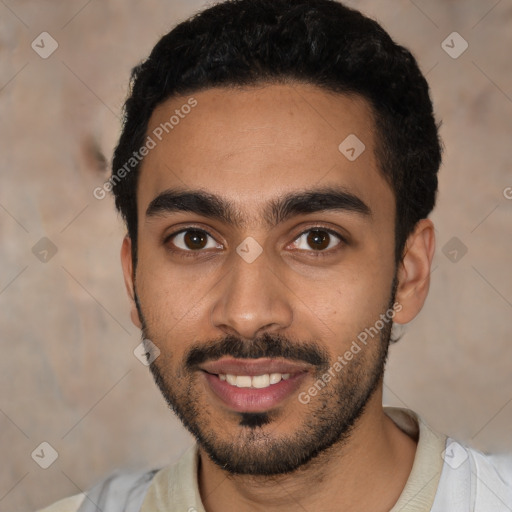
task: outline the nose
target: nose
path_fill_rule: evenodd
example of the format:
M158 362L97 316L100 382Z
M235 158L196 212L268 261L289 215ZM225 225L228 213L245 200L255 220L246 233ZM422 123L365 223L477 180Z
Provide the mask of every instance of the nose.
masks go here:
M248 263L238 256L234 257L235 262L226 276L221 281L217 289L218 295L211 310L211 320L213 325L227 334L234 335L247 339L253 339L266 332L271 333L278 333L291 325L293 316L293 310L290 302L291 292L285 285L277 272L271 268L268 260L263 252L254 262Z

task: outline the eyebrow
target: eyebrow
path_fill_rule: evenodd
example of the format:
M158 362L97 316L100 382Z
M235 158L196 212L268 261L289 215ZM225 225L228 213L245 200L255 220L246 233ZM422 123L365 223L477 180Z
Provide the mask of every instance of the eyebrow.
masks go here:
M361 199L352 193L340 187L323 187L325 188L295 192L270 200L264 209L263 218L269 227L273 227L297 215L328 211L339 211L356 214L364 218L372 217L372 212L368 205ZM152 200L146 211L146 219L178 212L189 212L220 221L226 224L237 227L243 227L248 221L235 203L219 196L200 190L189 190L169 189L164 191Z

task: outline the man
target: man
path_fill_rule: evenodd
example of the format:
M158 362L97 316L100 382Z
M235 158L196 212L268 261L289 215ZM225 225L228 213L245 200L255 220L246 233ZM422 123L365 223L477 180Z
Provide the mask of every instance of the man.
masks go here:
M509 461L493 459L435 432L411 410L382 407L383 373L394 323L405 324L417 316L426 299L435 244L433 223L427 218L435 204L441 149L427 84L410 52L394 43L377 23L333 0L234 0L215 5L180 25L160 40L147 60L133 70L131 94L125 105L125 124L114 156L112 177L104 188L113 188L117 207L128 225L121 256L127 290L132 301L131 320L140 327L154 378L164 397L197 441L176 464L143 474L114 474L87 493L57 503L47 511L296 511L512 511L512 479Z

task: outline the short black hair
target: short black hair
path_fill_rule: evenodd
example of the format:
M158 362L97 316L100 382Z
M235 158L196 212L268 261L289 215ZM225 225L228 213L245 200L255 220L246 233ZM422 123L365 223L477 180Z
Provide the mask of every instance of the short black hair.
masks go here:
M132 70L129 96L124 105L124 124L112 163L112 178L145 142L149 120L155 108L170 97L189 94L214 87L245 87L253 85L288 83L301 83L314 85L331 92L358 95L366 100L372 109L376 130L376 156L381 172L394 192L396 203L395 262L401 261L406 240L419 220L428 216L435 204L442 150L428 85L411 53L396 43L377 22L334 0L227 0L206 9L178 25L159 40L148 58ZM132 243L132 255L135 267L137 260L137 214L136 193L140 162L121 179L117 176L113 188L116 207L125 220Z

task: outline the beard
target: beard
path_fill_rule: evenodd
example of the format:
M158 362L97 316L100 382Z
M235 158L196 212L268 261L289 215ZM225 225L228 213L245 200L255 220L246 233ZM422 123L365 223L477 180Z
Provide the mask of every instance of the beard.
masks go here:
M285 475L317 463L319 454L328 454L329 448L345 444L349 439L358 419L362 416L368 403L382 383L393 323L389 319L376 337L369 340L367 344L306 404L298 400L294 407L306 408L301 422L293 421L294 431L286 435L276 433L277 428L288 417L280 407L264 412L230 412L237 423L236 434L223 436L227 431L225 420L217 416L204 398L204 391L198 382L200 375L199 364L225 356L237 358L280 358L307 363L317 370L314 372L315 382L320 381L323 374L334 364L326 350L316 343L293 342L284 336L267 334L252 341L245 341L235 336L227 336L217 340L191 345L175 371L176 362L169 348L149 365L156 383L167 403L213 462L228 473L259 476ZM151 340L158 347L169 346L165 339L154 338L143 317L140 305L136 296L136 302L142 324L143 338ZM395 284L388 310L393 307L396 288Z

